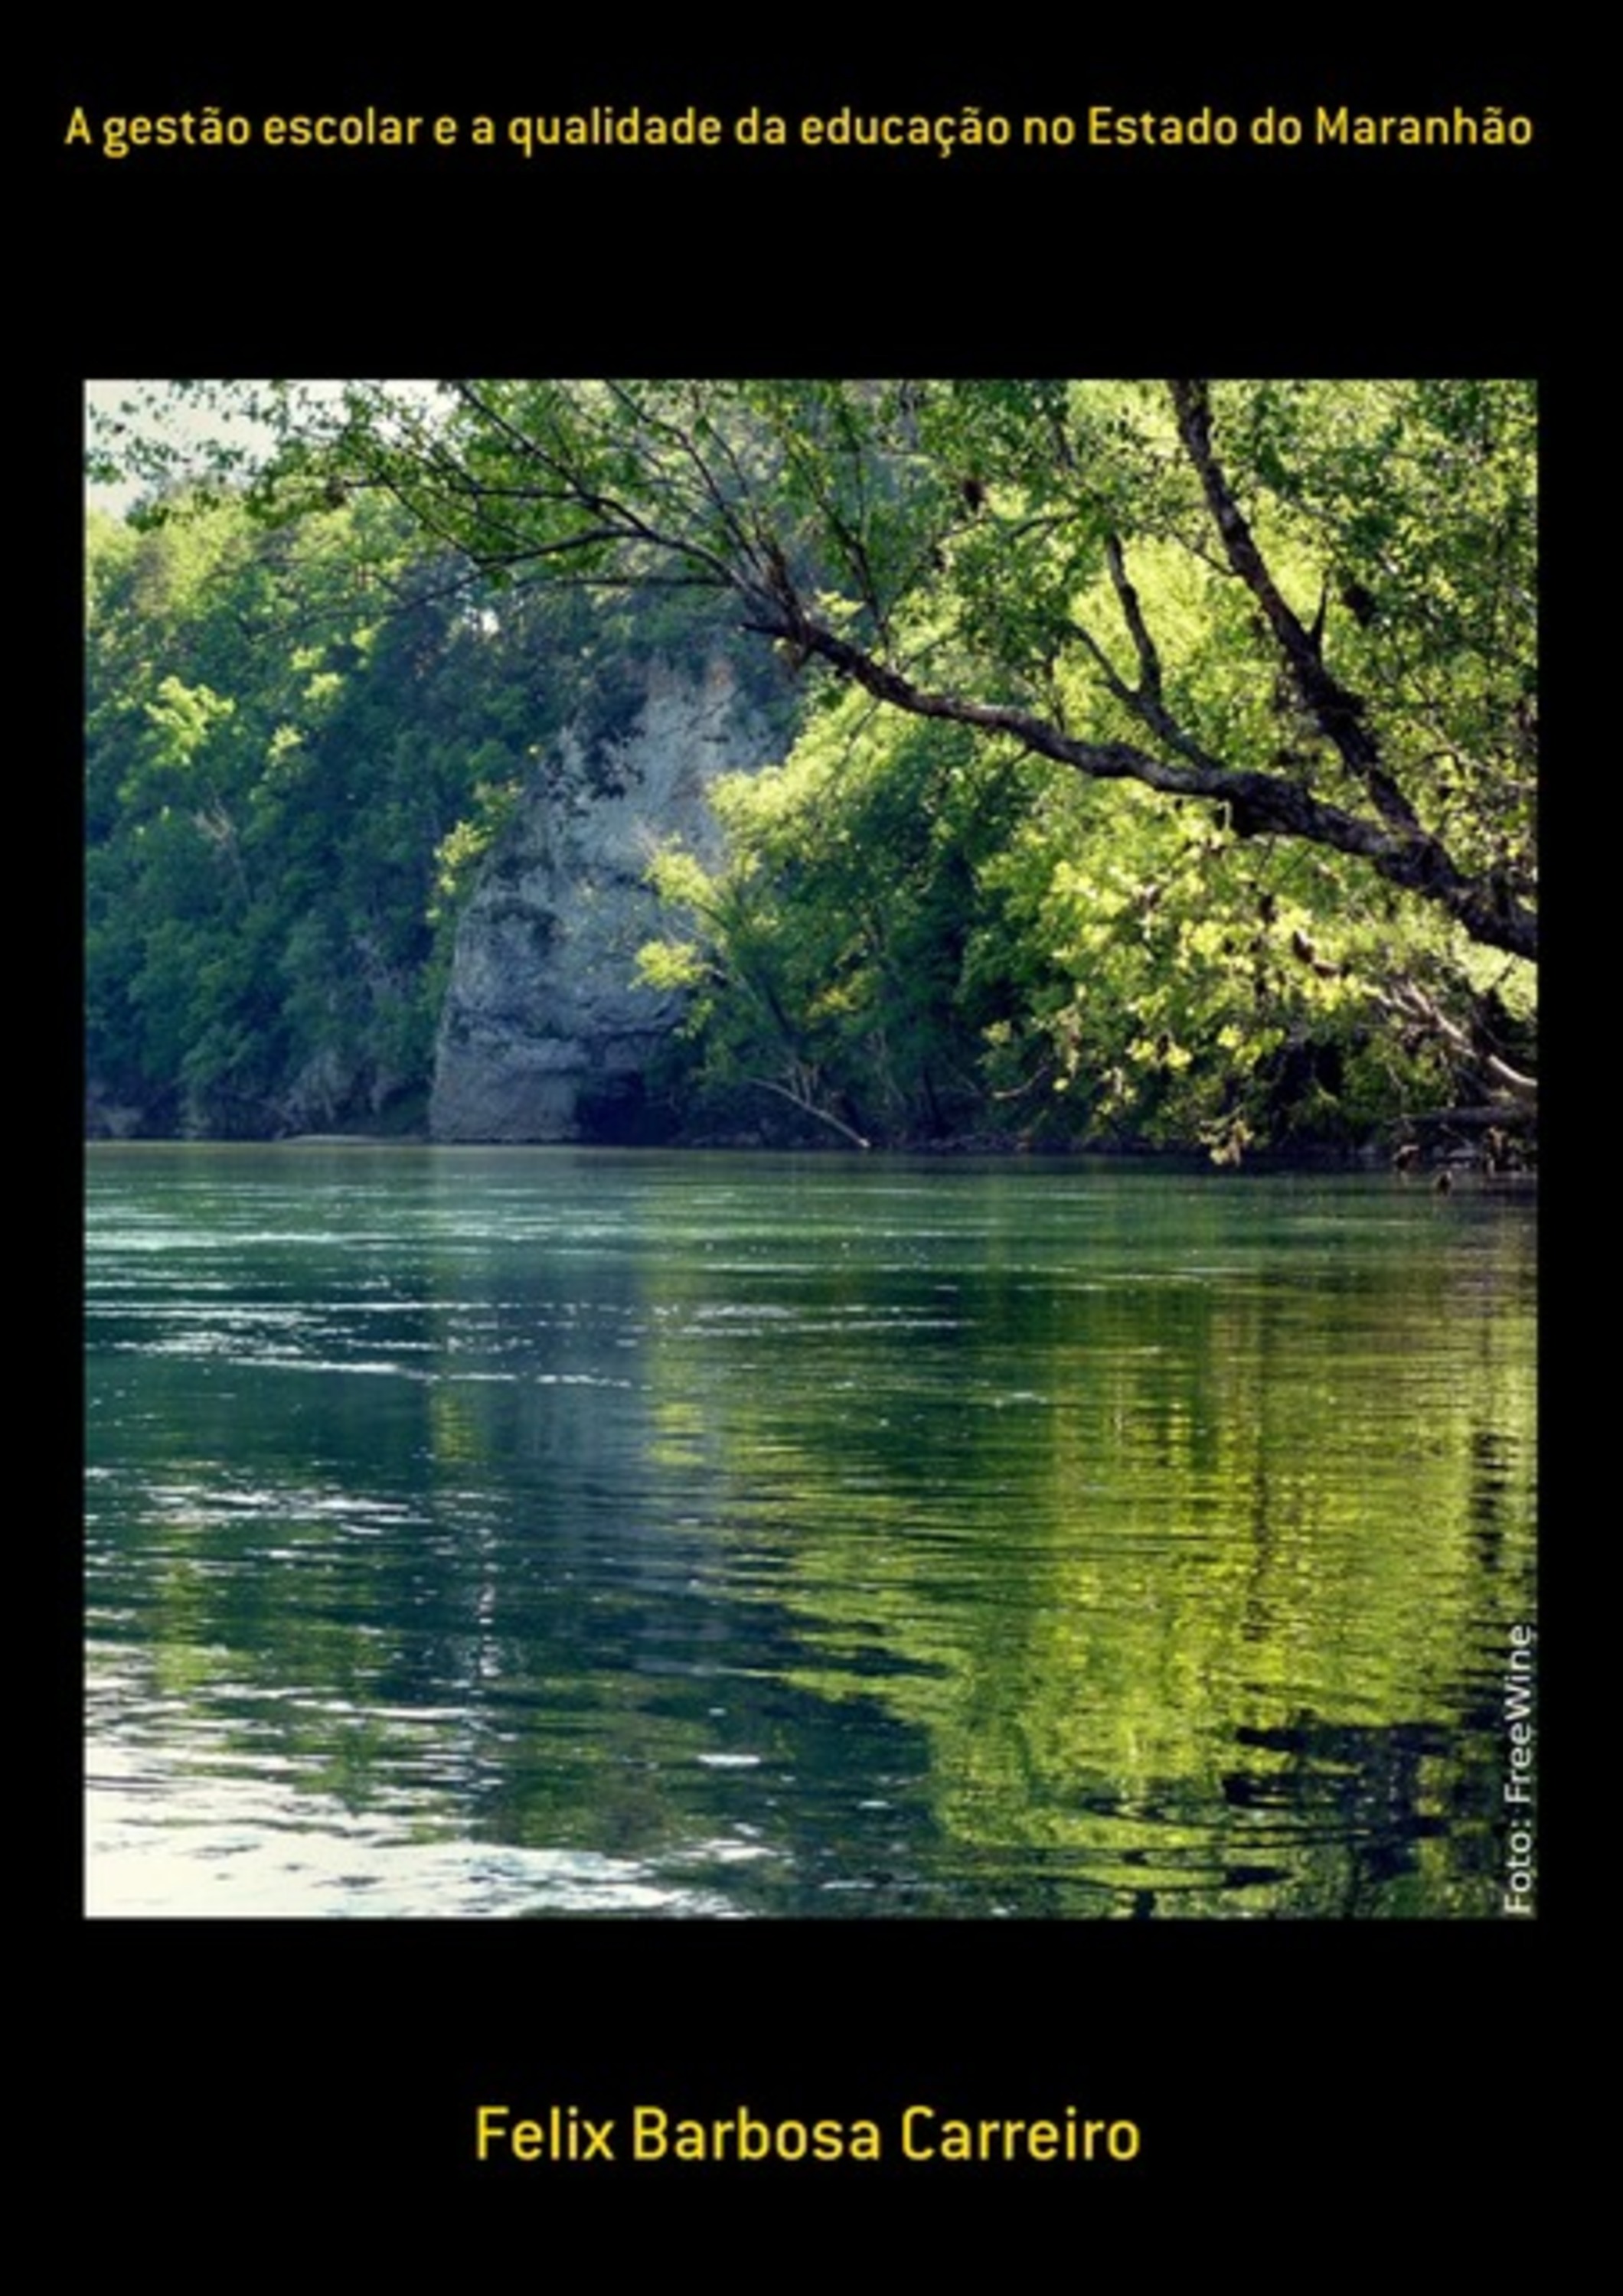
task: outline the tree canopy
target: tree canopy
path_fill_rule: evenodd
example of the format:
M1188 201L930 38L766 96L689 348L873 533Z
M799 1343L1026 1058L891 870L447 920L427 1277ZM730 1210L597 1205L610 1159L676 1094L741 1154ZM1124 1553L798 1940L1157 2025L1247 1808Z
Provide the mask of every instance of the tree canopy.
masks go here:
M87 1010L88 1078L103 1122L231 1136L363 1123L421 1125L455 924L465 896L522 787L568 724L592 772L623 708L633 633L578 594L521 591L495 598L383 499L329 502L294 521L267 521L233 490L175 494L130 524L93 514L87 537Z
M1490 1112L1531 1101L1531 966L1536 956L1536 422L1528 385L1479 380L1332 382L465 381L426 388L268 389L258 404L276 440L247 498L275 521L387 498L422 547L473 570L493 594L540 586L589 596L706 593L733 627L771 646L804 686L806 732L782 779L729 800L734 853L725 880L665 865L679 930L659 962L704 985L719 1046L730 1029L740 1072L825 1102L841 1060L914 1118L973 1071L978 1092L1078 1094L1099 1122L1163 1111L1171 1127L1239 1148L1293 1071L1298 1097L1360 1100L1375 1066L1429 1066L1431 1102L1464 1099ZM750 1010L778 1047L770 1076ZM896 1049L928 1044L921 1069Z

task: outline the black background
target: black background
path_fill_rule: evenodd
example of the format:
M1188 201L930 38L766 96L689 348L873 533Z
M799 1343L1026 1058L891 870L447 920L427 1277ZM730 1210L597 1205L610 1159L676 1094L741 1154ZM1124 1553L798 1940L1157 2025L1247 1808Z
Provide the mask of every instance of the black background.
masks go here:
M439 55L401 38L353 61L271 19L252 61L139 43L67 60L29 100L22 369L50 443L22 473L62 574L51 685L66 789L77 783L78 430L81 380L98 375L641 372L1537 373L1545 383L1547 469L1561 467L1562 356L1576 338L1549 257L1567 232L1568 118L1529 55L1212 57L1145 40L1137 59L1035 45L1015 60L929 52L891 74L812 25L793 58L640 55L610 37L586 61L536 43ZM548 2273L575 2268L553 2242L567 2225L606 2259L641 2244L728 2276L772 2273L871 2224L902 2239L897 2271L922 2240L972 2221L998 2241L1009 2271L1092 2270L1179 2251L1248 2274L1394 2267L1422 2249L1453 2261L1514 2235L1559 2100L1544 2088L1547 1971L1565 1931L1551 1840L1561 1700L1545 1673L1540 1921L1476 1925L1178 1924L85 1923L72 1752L48 1807L45 1959L53 1999L41 2129L97 2241L205 2254L222 2206L235 2227L224 2267L268 2251L431 2259L441 2227L465 2274L501 2254ZM716 153L137 154L116 164L62 142L74 103L100 113L352 110L547 114L597 102L798 113L834 107L1082 112L1091 102L1161 111L1503 106L1536 121L1530 151L1397 152ZM1143 2153L1131 2169L475 2169L472 2125L481 2101L622 2116L640 2101L685 2112L890 2119L902 2103L1020 2118L1078 2110L1141 2125ZM78 1006L72 951L31 1004L62 1126L62 1232L77 1240ZM78 1587L70 1560L53 1592L68 1748L77 1738ZM43 821L71 914L78 828L70 803ZM1064 2235L1059 2255L1021 2245L1044 2229Z

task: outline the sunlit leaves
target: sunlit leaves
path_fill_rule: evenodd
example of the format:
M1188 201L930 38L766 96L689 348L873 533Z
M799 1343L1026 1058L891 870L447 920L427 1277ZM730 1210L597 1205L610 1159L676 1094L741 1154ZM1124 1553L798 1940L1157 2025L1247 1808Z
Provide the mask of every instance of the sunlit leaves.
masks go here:
M400 575L402 523L477 595L488 628L448 608L433 640L464 662L544 593L589 746L611 750L630 656L688 640L695 598L796 677L803 735L781 773L721 798L733 846L719 869L667 861L661 882L681 927L649 965L690 990L708 1078L757 1078L898 1135L985 1123L1235 1146L1308 1132L1334 1139L1483 1086L1485 1042L1530 1051L1528 954L1536 945L1536 430L1532 391L1515 381L1221 381L1208 386L987 378L962 381L516 381L251 387L239 401L248 430L214 455L215 481L250 471L259 541L186 513L178 476L197 448L121 409L102 445L144 468L169 551L103 541L92 563L108 676L94 722L92 817L138 787L108 782L103 754L130 772L129 697L170 714L146 724L136 780L182 758L213 776L193 827L241 905L285 791L332 774L325 803L354 806L357 783L332 758L391 758L406 798L365 808L373 862L416 867L441 928L475 873L548 706L515 676L457 687L478 730L389 723L379 600ZM302 635L260 712L205 724L158 695L140 641L154 613L185 625L185 658L162 665L188 695L239 698L234 660L314 590L329 594L334 556L350 569L351 646ZM179 400L218 421L233 393L189 384ZM449 820L434 755L465 761ZM211 609L224 579L241 629Z

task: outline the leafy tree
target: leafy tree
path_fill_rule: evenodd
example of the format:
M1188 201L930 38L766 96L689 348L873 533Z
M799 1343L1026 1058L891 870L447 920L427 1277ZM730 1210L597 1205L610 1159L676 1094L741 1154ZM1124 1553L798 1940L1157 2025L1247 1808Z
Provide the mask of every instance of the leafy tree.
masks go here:
M851 1139L938 1138L983 1121L988 1086L983 1065L986 1032L1017 1007L1017 992L988 947L998 898L986 873L1026 805L1025 783L962 728L887 724L861 693L815 718L784 765L722 783L712 800L728 833L728 857L712 871L686 851L669 851L655 865L655 882L687 930L642 952L643 971L657 982L694 991L686 1035L701 1048L700 1084L724 1105L739 1087L763 1088Z
M857 692L891 720L952 733L1026 775L1001 858L968 841L959 860L987 914L1024 921L1014 946L958 950L960 1004L938 993L954 962L951 931L907 969L937 982L928 1057L895 1056L902 1023L880 947L942 906L900 819L938 800L927 751L877 735L890 767L844 766L821 784L829 824L800 934L775 932L775 964L824 971L821 990L788 998L782 1058L815 1094L867 1044L869 1101L927 1104L972 1030L1017 1094L1041 1076L1088 1105L1089 1123L1201 1132L1223 1153L1278 1129L1281 1110L1331 1100L1349 1125L1374 1101L1464 1099L1484 1119L1530 1103L1531 971L1536 955L1534 403L1526 385L1496 381L1102 384L1010 382L451 383L433 396L364 384L311 401L281 390L261 406L281 439L257 491L277 512L379 491L490 581L659 597L706 593L796 670ZM745 921L761 946L762 890L789 884L791 856L768 833L765 797L733 814L741 842L727 966L712 933L711 973L742 984ZM859 844L883 780L898 882L880 937L858 871L844 945L823 933L836 909L835 814ZM1029 992L1017 1010L974 1015L972 986L1001 969Z
M482 606L385 504L335 504L296 523L268 524L225 496L130 526L93 520L87 555L87 1070L99 1100L138 1111L144 1128L255 1134L374 1119L425 1088L451 929L475 858L564 709L560 680L532 630L545 601L515 598L503 614Z

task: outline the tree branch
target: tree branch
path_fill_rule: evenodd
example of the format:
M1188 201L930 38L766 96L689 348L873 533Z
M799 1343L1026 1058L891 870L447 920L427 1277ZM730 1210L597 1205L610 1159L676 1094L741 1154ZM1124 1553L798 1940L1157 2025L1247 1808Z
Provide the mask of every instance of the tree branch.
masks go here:
M1437 840L1421 831L1378 823L1323 802L1295 781L1254 770L1232 769L1199 757L1174 765L1125 742L1090 742L1062 733L1056 726L1017 706L978 702L961 695L925 690L812 618L792 594L779 588L769 598L756 597L757 617L745 627L787 641L894 707L917 717L962 724L1009 736L1032 752L1066 765L1092 779L1132 779L1165 794L1224 804L1237 835L1281 834L1362 858L1384 880L1441 906L1479 940L1530 960L1537 955L1537 919L1496 882L1485 885L1464 875Z
M1509 1092L1529 1101L1536 1099L1538 1089L1536 1079L1512 1067L1491 1046L1484 1045L1465 1028L1450 1018L1418 983L1405 978L1390 991L1376 990L1376 999L1400 1018L1417 1021L1441 1037Z
M790 1087L769 1078L750 1074L746 1077L746 1081L783 1097L802 1112L832 1128L864 1151L870 1149L872 1144L839 1118Z
M457 536L448 517L437 528L476 560L510 567L603 551L620 554L604 578L647 579L648 558L662 558L739 600L745 628L786 642L800 658L815 655L839 676L906 713L996 733L1093 779L1131 779L1166 795L1225 806L1234 834L1292 837L1359 858L1387 882L1441 908L1479 942L1530 960L1537 955L1537 916L1512 884L1509 865L1474 876L1463 871L1387 773L1359 697L1340 685L1324 665L1318 630L1306 627L1284 600L1214 449L1207 385L1176 381L1170 386L1182 452L1198 478L1230 572L1245 583L1312 718L1370 800L1370 812L1328 803L1293 776L1224 766L1180 725L1166 701L1161 659L1116 536L1106 537L1106 560L1137 663L1137 685L1129 685L1088 632L1071 625L1119 703L1136 716L1165 755L1125 741L1085 742L1068 734L1055 715L922 686L892 660L882 622L872 646L842 635L808 604L805 579L785 554L790 541L767 512L721 431L719 449L621 385L615 408L637 433L629 453L645 463L640 496L628 496L593 452L593 434L606 426L591 407L573 400L554 418L515 423L475 384L456 384L463 404L536 474L554 515L540 531L527 536L484 503L480 474L435 435L420 448L442 494L466 494L474 534ZM870 614L884 607L864 540L812 463L813 496Z
M1323 736L1336 748L1348 771L1363 784L1378 811L1395 828L1418 833L1421 825L1410 802L1383 767L1379 743L1363 721L1363 700L1339 684L1323 662L1319 627L1307 630L1281 595L1248 524L1236 501L1211 441L1211 409L1205 382L1174 380L1170 385L1181 440L1201 484L1207 504L1222 538L1229 567L1248 587L1288 663L1303 703Z

